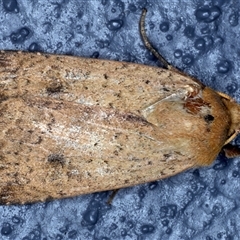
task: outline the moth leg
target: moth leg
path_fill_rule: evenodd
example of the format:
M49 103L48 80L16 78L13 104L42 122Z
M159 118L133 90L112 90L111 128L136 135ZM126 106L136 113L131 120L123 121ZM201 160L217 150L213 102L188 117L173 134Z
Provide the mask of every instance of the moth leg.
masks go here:
M226 141L224 144L224 146L231 142L239 133L239 131L235 131Z
M168 63L164 57L159 54L157 50L153 47L151 43L150 43L146 34L145 27L145 19L147 11L145 8L142 11L142 12L139 24L140 32L140 34L142 38L144 44L149 51L163 64L163 67L170 70L172 68L171 64Z
M229 158L239 157L240 155L240 148L238 146L234 146L230 144L225 145L222 149L224 152L226 157Z
M220 97L227 99L225 100L230 100L231 102L232 98L230 96L224 93L220 92L217 91L218 95L222 96Z
M119 189L115 189L114 191L113 189L108 199L107 204L111 205L113 200L117 193L118 193Z

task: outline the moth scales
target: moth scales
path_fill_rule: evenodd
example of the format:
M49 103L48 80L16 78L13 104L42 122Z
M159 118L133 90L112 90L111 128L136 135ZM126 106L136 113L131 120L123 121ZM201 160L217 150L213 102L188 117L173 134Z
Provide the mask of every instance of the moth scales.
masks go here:
M144 32L144 22L146 11L144 10L141 19L140 28L145 45L162 61L165 68L159 68L131 63L47 54L7 51L0 51L0 171L0 204L10 204L43 201L69 197L94 192L117 189L169 177L192 167L209 165L223 148L230 157L239 154L239 150L227 144L239 133L239 105L227 95L217 92L171 66L151 47Z

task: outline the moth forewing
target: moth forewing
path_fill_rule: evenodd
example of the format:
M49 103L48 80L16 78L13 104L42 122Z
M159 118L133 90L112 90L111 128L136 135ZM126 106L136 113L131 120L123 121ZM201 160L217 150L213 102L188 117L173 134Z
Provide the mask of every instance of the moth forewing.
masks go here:
M211 163L215 158L229 136L231 121L229 110L219 94L208 88L177 72L141 65L128 63L54 55L17 52L1 52L0 56L1 62L0 70L1 100L1 162L0 197L1 203L18 203L42 201L47 199L68 197L92 192L116 189L168 177L192 167Z

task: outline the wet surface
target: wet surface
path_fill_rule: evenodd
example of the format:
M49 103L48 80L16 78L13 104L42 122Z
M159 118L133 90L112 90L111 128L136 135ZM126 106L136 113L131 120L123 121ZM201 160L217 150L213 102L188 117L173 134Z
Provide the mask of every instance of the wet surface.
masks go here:
M238 38L240 34L239 21L239 13L240 3L232 0L178 1L117 1L105 0L79 1L75 0L51 1L31 1L3 0L0 4L0 49L35 51L73 55L139 63L150 65L160 65L144 46L139 35L138 24L142 8L146 7L148 11L146 19L147 34L154 47L165 56L167 60L180 69L196 77L202 82L216 90L224 92L238 100L240 95L239 82L239 71L240 67ZM69 199L19 206L0 206L0 239L29 239L90 239L172 239L201 239L205 240L216 239L240 239L239 228L239 214L240 164L239 159L229 160L220 154L211 167L192 170L161 181L120 190L113 200L112 205L106 204L110 192L105 192L81 196ZM61 158L50 156L50 162L61 161ZM205 119L211 121L211 115ZM238 137L235 144L240 144ZM57 90L51 87L50 92Z

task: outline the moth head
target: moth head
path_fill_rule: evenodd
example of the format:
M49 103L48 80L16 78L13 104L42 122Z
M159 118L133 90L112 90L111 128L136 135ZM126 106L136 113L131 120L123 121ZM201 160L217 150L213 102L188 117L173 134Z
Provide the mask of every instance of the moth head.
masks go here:
M233 99L228 96L224 97L223 97L222 101L223 101L226 107L228 108L230 116L231 116L231 125L229 130L229 134L232 136L228 137L232 140L240 133L240 104L239 104ZM227 143L230 142L230 141L227 141Z

